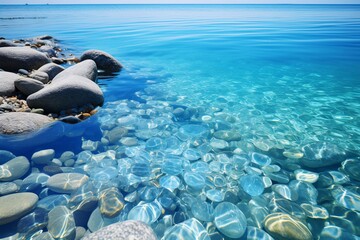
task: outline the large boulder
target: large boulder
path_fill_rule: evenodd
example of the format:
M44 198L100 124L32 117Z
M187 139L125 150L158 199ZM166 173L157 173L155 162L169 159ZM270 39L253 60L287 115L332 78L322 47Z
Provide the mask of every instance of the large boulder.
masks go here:
M22 78L21 76L14 73L2 71L0 71L0 96L13 96L15 93L15 87L14 82L19 79Z
M53 78L52 83L56 82L61 81L69 76L74 75L82 76L95 82L97 79L97 68L95 62L92 60L88 60L81 62L66 69L58 74Z
M40 68L43 65L50 62L50 59L44 54L40 52L30 48L26 47L5 47L0 49L0 68L6 71L16 72L20 69L25 69L29 71Z
M52 122L52 119L46 116L34 113L20 112L8 112L10 113L6 113L0 114L0 134L18 134L25 133L37 130L48 124Z
M46 112L57 113L63 110L80 107L90 104L94 106L101 106L104 101L103 93L97 84L90 80L81 76L75 75L71 75L63 78L57 82L54 82L37 92L27 97L27 102L30 108L43 108Z
M44 88L44 84L40 81L30 78L20 78L22 79L17 79L14 83L16 88L25 95L27 96L32 94Z
M106 72L117 72L121 70L122 66L119 61L114 58L114 57L107 53L99 50L89 50L84 52L80 58L80 62L89 59L93 60L96 64L98 69L104 70Z
M48 74L49 78L49 80L52 80L56 75L65 70L65 68L57 64L53 63L48 63L39 68L38 71L44 72Z

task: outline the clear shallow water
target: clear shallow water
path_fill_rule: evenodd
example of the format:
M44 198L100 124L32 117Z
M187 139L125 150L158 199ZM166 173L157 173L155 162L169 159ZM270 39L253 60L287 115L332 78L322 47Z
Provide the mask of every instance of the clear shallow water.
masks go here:
M127 164L138 169L138 163L135 156L145 154L152 173L150 182L157 178L156 169L165 165L166 154L179 155L193 162L194 155L198 154L204 162L230 182L227 186L213 188L212 184L195 184L203 181L199 175L181 174L179 179L185 188L176 193L183 202L176 210L168 210L170 215L179 216L181 211L188 219L196 215L205 227L208 223L208 233L220 234L210 226L211 221L186 210L195 197L205 200L208 188L220 190L224 195L229 189L240 198L233 202L238 205L248 219L248 226L261 227L259 223L276 208L264 203L257 195L252 199L245 193L238 180L244 175L253 174L271 178L274 184L289 184L293 192L302 191L305 187L290 181L298 178L294 172L297 168L310 170L317 173L337 171L344 159L338 154L334 157L325 158L326 151L319 149L316 155L335 163L330 166L319 165L315 168L301 158L310 158L304 146L319 143L325 142L334 145L322 147L332 152L339 152L333 146L346 150L346 158L353 158L359 155L360 141L360 7L356 5L215 5L211 6L195 5L138 5L117 5L51 6L0 6L0 28L3 36L9 39L23 38L49 34L60 40L60 45L77 55L85 50L94 48L109 52L122 62L125 68L117 77L99 80L107 102L97 117L76 126L58 124L34 139L2 138L0 146L18 154L32 155L37 149L54 148L59 157L64 150L71 150L78 154L84 148L96 154L111 150L117 151L117 158L128 157ZM330 211L331 206L342 206L358 214L351 202L357 202L353 195L346 195L349 200L339 204L345 191L336 188L332 191L334 199L318 200L309 199L301 200L286 196L297 204L325 205L331 203L327 211L335 215L341 210ZM107 132L117 126L125 126L139 140L135 147L124 147L129 139L122 143L110 144L104 142L108 137ZM281 166L283 175L272 176L268 169L254 160L253 152L264 154L270 157L273 165ZM179 142L163 144L159 147L145 148L145 142L155 135L164 141L172 135L176 136ZM325 220L331 226L342 227L352 234L359 235L360 230L349 226L345 224L346 215L343 222L332 219ZM241 139L221 141L213 133L219 131L230 131L241 135ZM304 219L316 237L321 233L323 227L315 227L312 217ZM359 179L353 177L344 186L356 193ZM262 206L266 214L250 217L257 205ZM275 192L269 185L262 196L267 201L271 202L269 195ZM196 124L194 129L180 133L179 127L188 124ZM202 129L200 125L205 126L210 135L190 135ZM188 110L184 115L172 113L178 106ZM240 166L236 156L244 157L247 161ZM324 184L311 183L321 192ZM150 180L129 179L133 184ZM42 141L44 136L53 136L52 141ZM201 188L196 190L186 190L188 186ZM185 149L196 149L197 153L190 153ZM183 163L186 173L190 165ZM123 174L132 174L131 170L124 170ZM196 165L191 172L200 172ZM216 207L216 201L206 201ZM162 215L154 224L163 221ZM287 202L285 209L293 209ZM350 177L353 173L343 169ZM160 174L170 174L163 170ZM278 180L282 177L288 180ZM212 191L210 199L214 198Z

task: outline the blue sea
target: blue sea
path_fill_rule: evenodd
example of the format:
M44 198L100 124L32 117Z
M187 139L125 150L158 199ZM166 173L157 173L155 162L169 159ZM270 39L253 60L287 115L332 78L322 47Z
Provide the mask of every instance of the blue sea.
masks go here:
M110 53L120 61L125 68L117 75L101 77L98 82L105 95L105 103L96 115L79 124L73 125L59 123L35 133L21 136L0 136L0 149L30 158L35 151L54 148L57 159L66 151L74 152L75 166L64 168L65 172L84 172L98 185L109 187L113 182L125 198L125 207L119 218L97 220L99 227L128 219L140 220L150 224L160 239L174 239L181 236L187 239L257 239L296 239L336 239L356 239L360 232L356 222L360 219L359 157L360 147L360 5L22 5L0 5L0 34L7 39L24 39L42 35L50 35L57 39L60 47L76 56L89 49L99 49ZM118 127L126 128L129 134L114 143L109 139L109 132ZM136 200L125 197L136 192L139 196ZM169 159L182 164L169 167ZM109 173L104 176L95 175L100 170ZM233 219L236 214L234 222L228 224L223 218ZM299 230L306 235L294 237ZM233 216L225 215L233 210Z

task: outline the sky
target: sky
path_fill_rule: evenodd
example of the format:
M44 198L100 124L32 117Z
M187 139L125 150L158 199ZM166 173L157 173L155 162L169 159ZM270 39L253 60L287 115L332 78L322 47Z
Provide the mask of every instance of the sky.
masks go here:
M0 0L0 4L26 4L24 3L33 4L47 4L45 3L54 4L95 4L99 3L104 4L164 4L182 4L180 3L189 4L243 4L247 3L258 4L277 4L282 3L297 4L360 4L360 0Z

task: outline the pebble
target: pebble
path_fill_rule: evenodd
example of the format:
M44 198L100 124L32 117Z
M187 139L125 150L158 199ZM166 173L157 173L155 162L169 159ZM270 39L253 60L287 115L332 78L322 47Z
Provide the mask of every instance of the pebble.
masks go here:
M31 158L32 162L35 162L33 163L43 165L45 164L49 164L53 159L55 155L55 151L52 149L46 149L34 153Z
M264 223L265 230L273 237L276 239L280 239L303 240L312 240L313 238L312 234L309 229L305 224L291 216L287 214L283 213L272 213L265 218Z
M162 240L170 240L187 239L206 240L210 240L210 238L206 230L203 225L199 221L194 218L191 218L181 223L177 224L166 231Z
M3 225L14 221L19 219L25 215L32 210L38 201L38 197L36 194L32 193L13 193L15 194L11 194L4 196L0 197L0 225Z
M12 182L0 182L0 196L2 195L6 195L17 192L19 190L19 186L16 183Z
M76 226L75 225L75 221L72 213L67 207L63 206L57 206L49 212L48 216L49 218L47 228L52 237L56 239L71 240L75 238L76 231L75 230Z
M26 157L20 156L21 157L16 157L2 165L0 165L0 182L7 182L15 180L20 178L24 176L28 171L30 167L30 163Z
M88 181L89 177L83 174L77 173L60 173L50 177L47 182L46 185L49 189L55 192L62 193L70 193L80 187Z
M215 217L214 222L216 226L216 227L221 233L230 238L239 238L245 233L247 225L247 221L245 216L241 210L235 205L229 202L222 202L215 208L214 215Z

